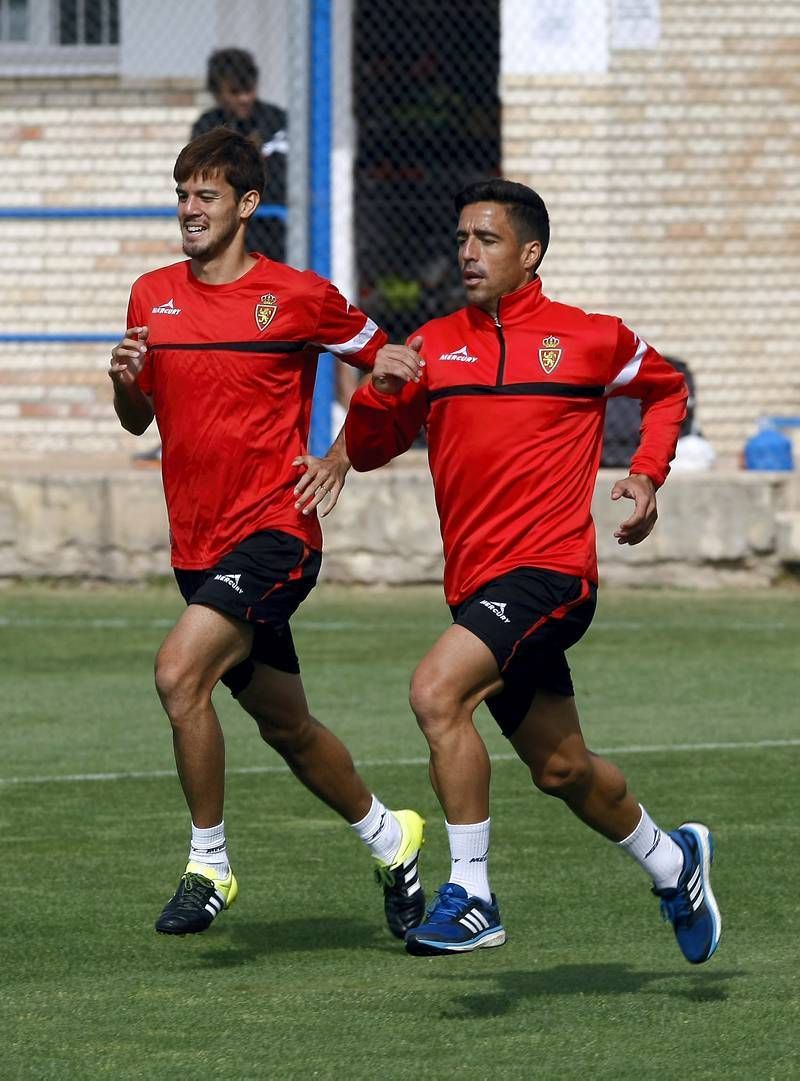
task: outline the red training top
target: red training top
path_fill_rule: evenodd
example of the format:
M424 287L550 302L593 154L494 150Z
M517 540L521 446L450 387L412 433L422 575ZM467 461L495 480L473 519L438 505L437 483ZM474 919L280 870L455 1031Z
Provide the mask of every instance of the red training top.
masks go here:
M641 441L630 472L647 474L658 488L665 480L685 412L686 388L683 376L617 318L591 314L544 298L539 278L500 299L497 320L472 305L422 326L424 368L421 383L407 383L399 395L382 394L370 383L358 389L351 402L346 424L347 451L357 471L374 469L407 449L423 423L427 426L429 454L445 554L444 588L448 603L456 605L489 581L520 566L537 566L597 581L597 558L591 502L601 454L606 396L620 394L642 399Z
M170 526L173 567L206 570L253 532L278 528L319 549L322 534L316 515L303 516L295 507L294 487L302 473L291 461L306 452L318 353L327 350L359 368L370 369L387 336L359 310L351 306L330 282L309 271L301 272L257 254L257 263L240 279L221 285L205 285L192 274L188 260L143 275L132 285L127 326L149 326L148 353L137 384L151 397L162 441L162 472Z

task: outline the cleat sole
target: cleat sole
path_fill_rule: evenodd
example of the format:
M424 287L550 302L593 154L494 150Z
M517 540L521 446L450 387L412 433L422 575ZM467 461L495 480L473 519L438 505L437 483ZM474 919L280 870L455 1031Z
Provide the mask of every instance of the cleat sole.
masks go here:
M413 956L438 956L450 954L459 954L473 952L478 949L498 947L506 943L507 937L504 928L493 929L493 930L476 940L461 944L450 944L417 938L406 938L406 952Z

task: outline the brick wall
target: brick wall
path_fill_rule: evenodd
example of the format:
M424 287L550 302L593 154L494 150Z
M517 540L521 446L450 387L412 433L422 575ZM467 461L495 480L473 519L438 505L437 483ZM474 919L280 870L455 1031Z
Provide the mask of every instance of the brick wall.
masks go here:
M208 100L194 85L172 84L123 87L115 78L61 80L0 79L0 147L6 180L1 201L6 205L47 207L172 206L175 199L171 171L177 153L187 140L191 125ZM117 333L123 329L129 287L137 275L181 257L175 221L170 219L60 219L39 221L0 219L0 331L7 333ZM110 344L0 344L0 455L22 456L132 453L142 446L121 430L110 406L110 384L105 374ZM156 442L157 433L151 432L141 444Z
M793 0L709 3L661 0L661 43L657 50L612 51L608 73L505 77L502 88L505 172L540 189L550 207L555 229L542 274L549 294L590 309L620 314L661 350L687 359L696 374L699 423L722 456L735 457L760 414L800 413L800 105L800 6ZM39 206L170 205L175 201L170 168L206 98L194 84L166 83L138 88L110 79L0 79L0 145L6 180L2 204ZM119 332L131 281L141 273L180 257L173 220L0 221L0 332ZM0 345L0 454L30 456L53 453L129 453L139 444L119 429L109 405L108 346Z
M800 414L800 99L800 6L794 0L706 3L661 0L661 43L656 50L612 51L608 73L576 76L511 76L505 79L503 141L506 174L538 189L548 203L553 221L552 247L541 270L546 290L563 301L621 316L662 351L684 358L696 374L699 423L719 452L735 457L760 414Z

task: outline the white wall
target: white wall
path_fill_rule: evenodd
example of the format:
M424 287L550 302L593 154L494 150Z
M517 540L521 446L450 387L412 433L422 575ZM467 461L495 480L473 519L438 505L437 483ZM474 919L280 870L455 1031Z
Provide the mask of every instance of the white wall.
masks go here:
M254 56L261 72L259 91L262 98L284 106L287 102L288 6L291 0L193 0L189 3L166 3L162 0L121 0L120 75L130 80L179 77L204 79L208 56L214 49L231 46L247 48Z

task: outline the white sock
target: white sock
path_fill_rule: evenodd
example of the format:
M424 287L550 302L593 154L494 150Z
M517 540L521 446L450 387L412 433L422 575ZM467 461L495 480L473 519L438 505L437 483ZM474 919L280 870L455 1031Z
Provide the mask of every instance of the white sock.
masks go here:
M226 878L230 870L226 846L224 820L219 825L208 828L198 828L192 822L192 833L189 857L190 862L211 868L218 877Z
M683 869L683 852L670 836L656 825L642 805L640 805L642 816L635 830L617 845L627 851L652 878L656 889L674 888Z
M358 822L352 824L352 828L369 849L373 857L390 866L400 847L402 836L401 826L394 814L389 810L373 794L370 808L366 816Z
M483 822L471 824L453 824L445 822L450 846L451 858L451 866L450 881L462 886L469 895L479 897L488 903L492 901L488 878L488 860L490 825L491 818Z

